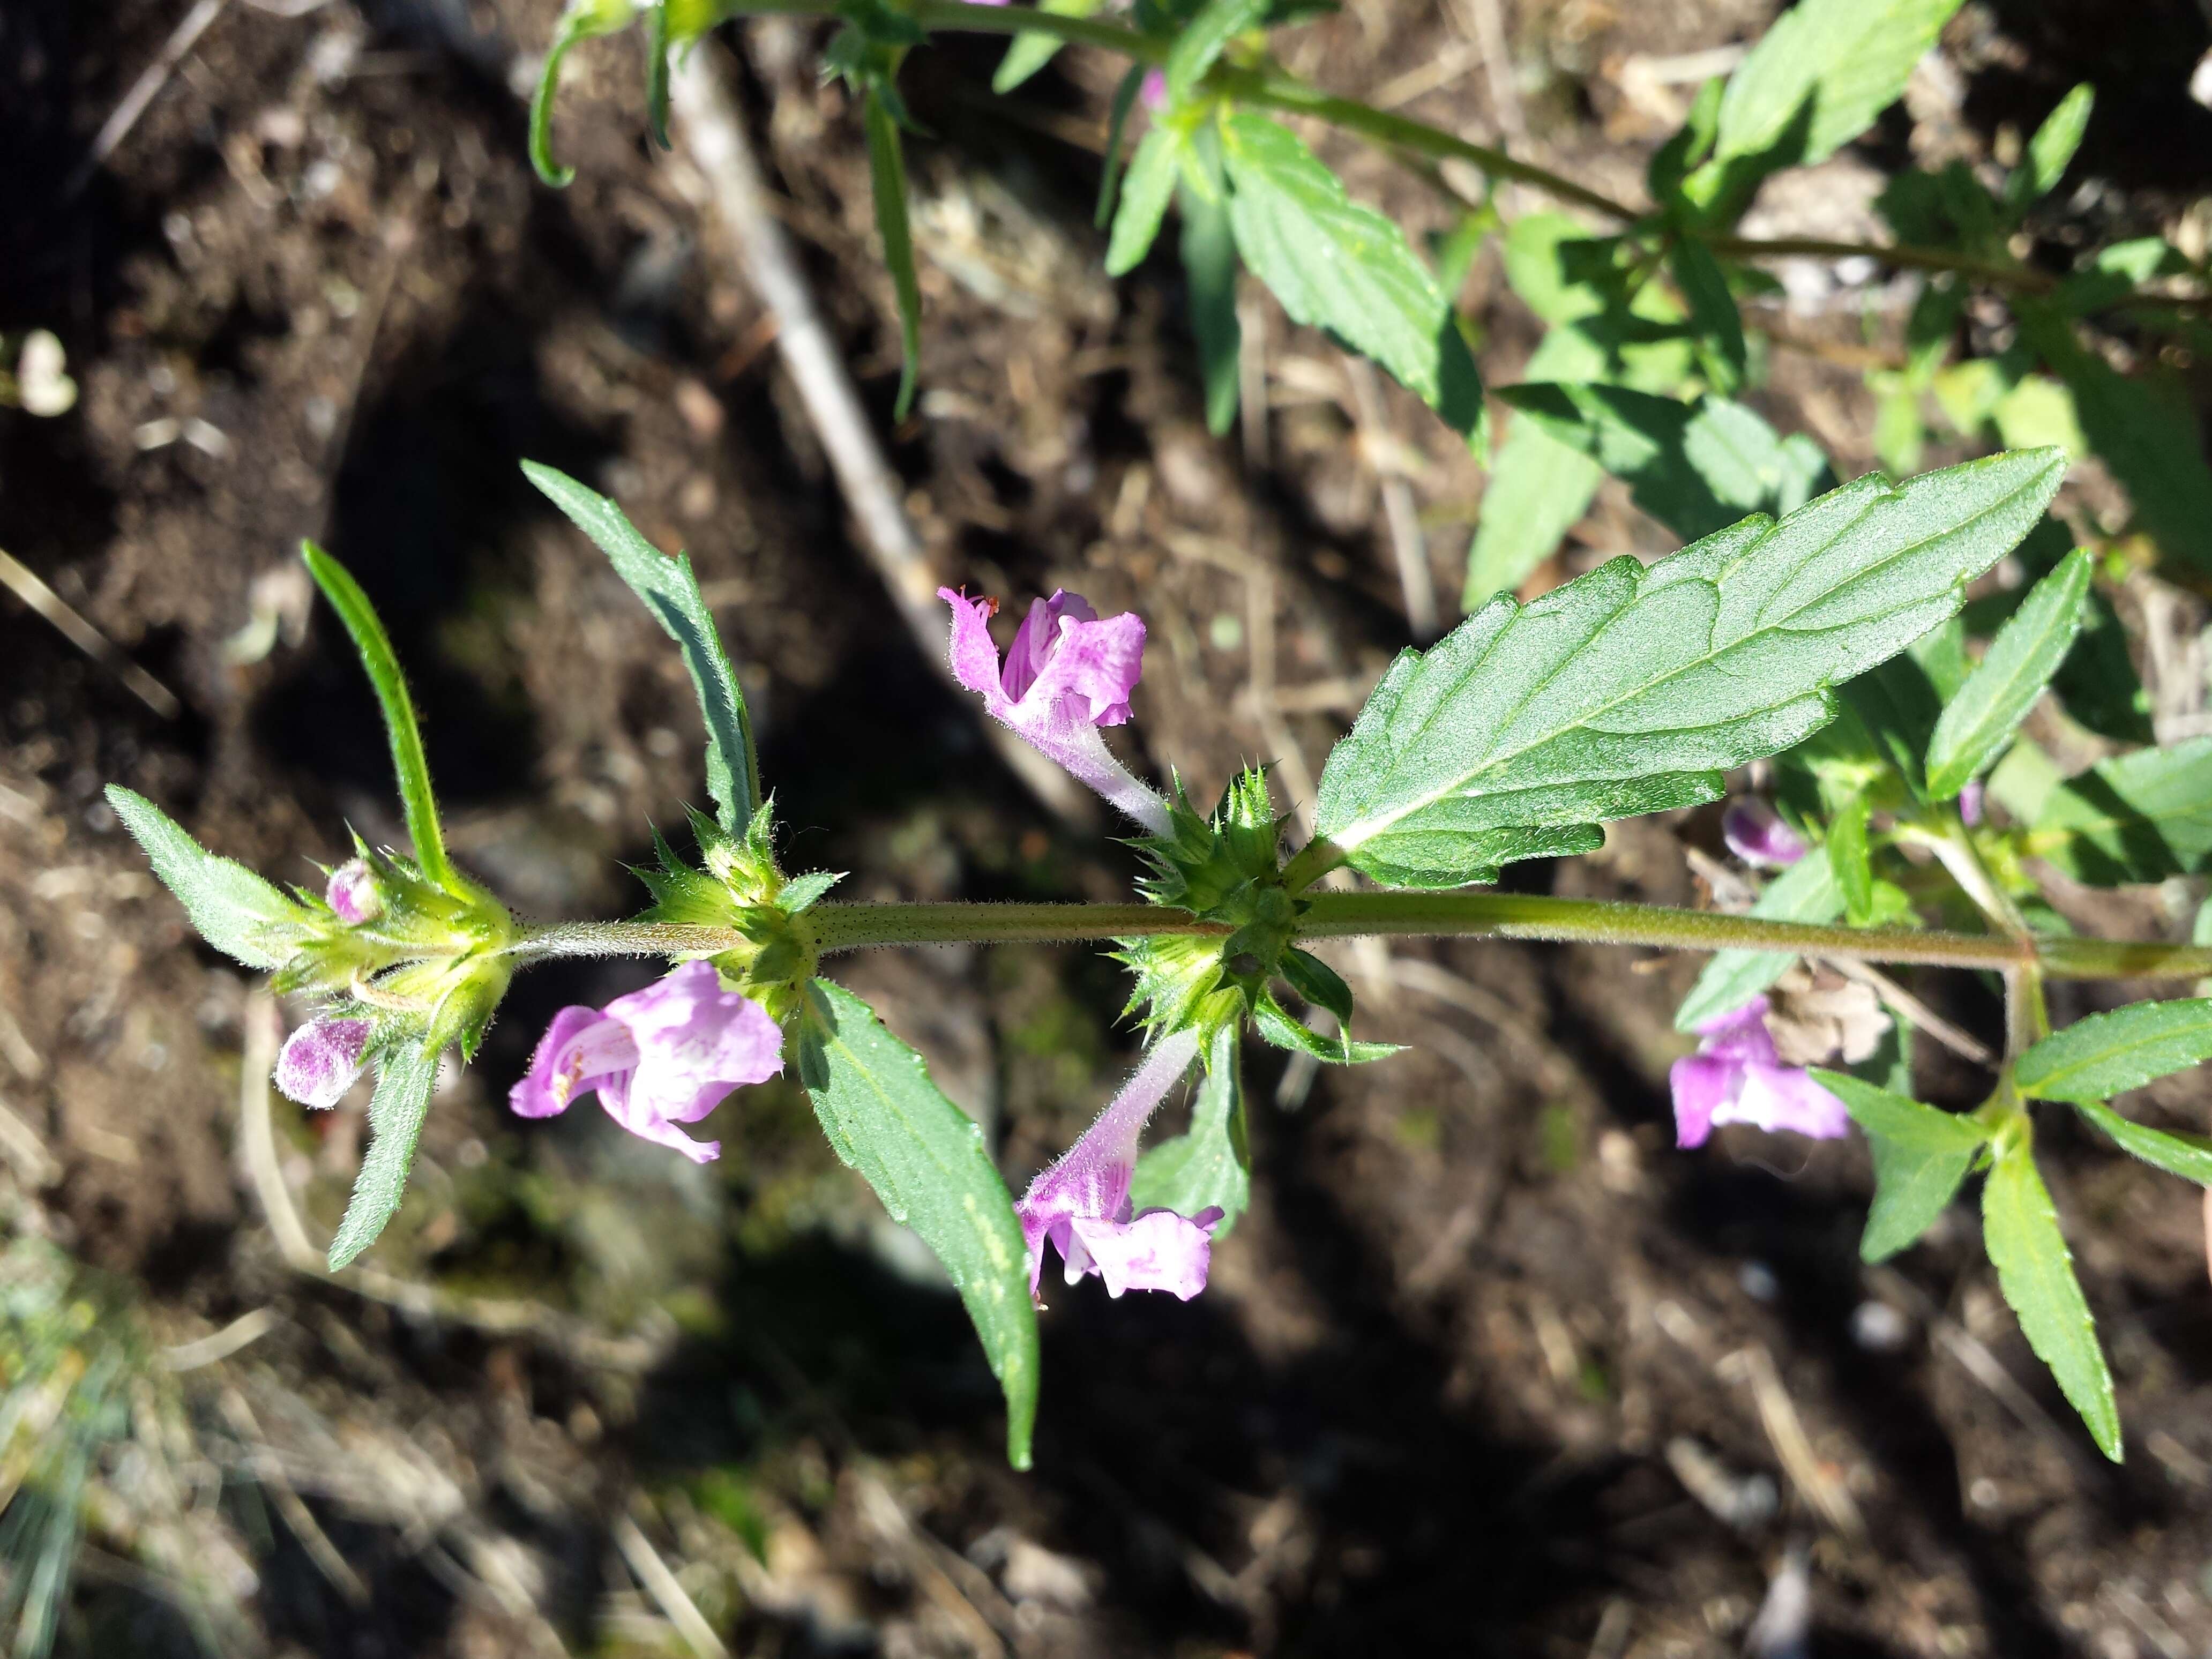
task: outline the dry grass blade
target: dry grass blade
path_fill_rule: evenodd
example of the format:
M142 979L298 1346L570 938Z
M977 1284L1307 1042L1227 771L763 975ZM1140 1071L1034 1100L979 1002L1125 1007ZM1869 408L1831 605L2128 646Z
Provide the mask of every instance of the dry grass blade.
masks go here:
M128 690L162 720L175 720L182 711L180 702L167 687L141 668L33 572L3 550L0 550L0 583L52 625L80 650L114 674Z

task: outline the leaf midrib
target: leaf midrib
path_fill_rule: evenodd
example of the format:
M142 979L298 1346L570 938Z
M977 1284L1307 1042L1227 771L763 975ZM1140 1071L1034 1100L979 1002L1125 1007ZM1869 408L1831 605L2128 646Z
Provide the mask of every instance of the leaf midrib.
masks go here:
M2065 1097L2042 1094L2039 1090L2050 1087L2053 1082L2080 1073L2118 1056L2150 1047L2156 1042L2212 1030L2212 1014L2206 1014L2186 1024L2170 1028L2148 1039L2125 1041L2092 1051L2081 1060L2070 1063L2065 1070L2046 1074L2039 1085L2024 1081L2019 1085L2042 1098L2062 1099ZM2160 1077L2175 1074L2177 1069L2155 1073L2143 1084L2130 1085L2128 1088L2140 1087Z

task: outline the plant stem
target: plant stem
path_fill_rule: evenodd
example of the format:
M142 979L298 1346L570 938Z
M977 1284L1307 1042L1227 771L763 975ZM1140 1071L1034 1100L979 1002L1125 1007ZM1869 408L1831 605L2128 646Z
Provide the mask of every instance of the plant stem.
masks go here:
M2063 978L2189 977L2212 975L2212 946L1817 926L1641 904L1498 893L1356 893L1315 894L1299 929L1301 938L1465 937L1607 944L1698 951L1744 949L2008 972L2038 962L2043 976ZM1146 904L960 903L825 903L805 912L804 921L822 953L877 946L959 943L1066 942L1137 937L1226 935L1228 927L1172 908ZM526 961L562 957L705 955L736 948L747 941L735 927L617 922L568 924L526 935L507 949Z

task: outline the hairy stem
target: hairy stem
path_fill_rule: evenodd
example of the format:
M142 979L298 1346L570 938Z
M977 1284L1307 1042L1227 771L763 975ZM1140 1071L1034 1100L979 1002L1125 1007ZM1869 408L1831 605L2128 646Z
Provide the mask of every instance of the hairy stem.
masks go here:
M1467 937L1609 944L1706 951L1732 948L2011 972L2027 966L2056 978L2192 977L2212 975L2212 946L1819 926L1632 903L1487 892L1438 894L1356 892L1315 894L1298 931L1304 939L1360 937ZM1067 942L1149 936L1224 936L1228 927L1170 908L1146 904L957 903L824 903L805 913L804 924L823 953L877 946L959 943ZM739 947L746 939L735 927L617 922L569 924L526 934L508 949L525 961L561 957L706 955Z

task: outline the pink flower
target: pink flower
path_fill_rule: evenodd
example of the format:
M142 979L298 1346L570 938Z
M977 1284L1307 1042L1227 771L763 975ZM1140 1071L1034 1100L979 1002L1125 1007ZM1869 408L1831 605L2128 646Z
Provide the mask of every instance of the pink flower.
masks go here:
M1983 821L1986 786L1981 779L1975 779L1964 785L1957 799L1958 808L1962 822L1968 827L1978 827Z
M987 626L997 604L940 588L939 593L952 608L949 662L960 684L983 697L987 712L1156 836L1170 833L1167 801L1133 776L1109 752L1098 728L1126 722L1132 714L1128 699L1140 676L1146 625L1132 612L1102 619L1083 597L1058 590L1050 599L1034 601L1007 653L1003 669Z
M365 860L356 858L330 872L325 895L326 902L342 922L353 926L372 921L383 913L383 900Z
M1847 1131L1850 1118L1840 1100L1813 1081L1805 1069L1779 1064L1774 1042L1764 1021L1770 1004L1764 995L1755 997L1737 1011L1699 1025L1699 1051L1674 1062L1669 1074L1680 1147L1691 1148L1704 1144L1715 1126L1744 1121L1768 1130L1785 1130L1819 1139L1841 1138Z
M1205 1288L1210 1265L1211 1233L1224 1212L1212 1206L1188 1218L1163 1208L1132 1215L1129 1197L1140 1134L1148 1119L1198 1053L1197 1036L1186 1030L1162 1040L1085 1134L1060 1159L1036 1177L1016 1207L1028 1250L1033 1297L1037 1297L1047 1240L1060 1253L1068 1285L1095 1272L1115 1298L1130 1289L1164 1290L1187 1301Z
M1139 98L1148 112L1156 112L1162 109L1167 102L1167 93L1164 70L1156 66L1147 70L1139 83Z
M652 987L612 1000L603 1011L574 1005L556 1013L533 1056L529 1073L510 1091L510 1108L524 1117L558 1115L580 1091L595 1091L609 1115L624 1129L704 1164L719 1157L719 1142L696 1142L675 1126L703 1118L738 1086L763 1080L781 1071L780 1030L767 1012L742 994L725 990L711 963L687 962Z
M1753 796L1731 802L1723 815L1723 835L1727 846L1737 857L1755 866L1774 868L1794 865L1809 851L1808 842L1765 802Z
M368 1021L357 1018L325 1017L314 1019L294 1032L283 1047L275 1066L274 1081L286 1097L312 1108L326 1109L336 1105L361 1075L370 1027Z

